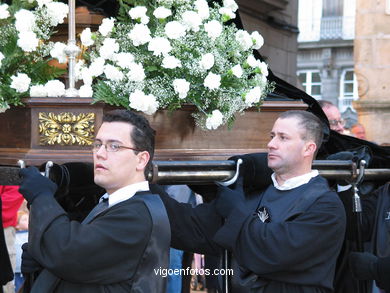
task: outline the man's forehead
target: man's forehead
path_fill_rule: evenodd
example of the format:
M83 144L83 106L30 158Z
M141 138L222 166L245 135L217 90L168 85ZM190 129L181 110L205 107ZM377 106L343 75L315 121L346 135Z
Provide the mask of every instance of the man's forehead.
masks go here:
M96 136L96 139L108 141L129 141L130 139L130 134L133 126L131 124L124 122L118 122L114 121L116 122L103 122L100 127Z
M298 133L301 133L302 129L302 128L299 124L299 119L296 117L288 117L284 118L278 118L275 122L271 132L272 133L280 135L284 134L287 135L294 135Z
M330 106L324 109L324 111L328 117L331 117L331 119L338 119L342 116L341 115L337 107L333 105L331 106Z
M280 127L285 128L289 126L294 126L294 127L299 124L299 118L295 117L291 116L293 117L289 117L279 118L277 119L274 124L274 128L276 127Z

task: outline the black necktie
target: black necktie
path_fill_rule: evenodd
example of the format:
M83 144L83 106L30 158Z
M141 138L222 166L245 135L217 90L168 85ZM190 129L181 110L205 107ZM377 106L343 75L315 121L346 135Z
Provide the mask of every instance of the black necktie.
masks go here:
M103 211L108 208L108 196L103 196L100 201L91 211L87 216L82 222L83 223L88 223L97 215Z

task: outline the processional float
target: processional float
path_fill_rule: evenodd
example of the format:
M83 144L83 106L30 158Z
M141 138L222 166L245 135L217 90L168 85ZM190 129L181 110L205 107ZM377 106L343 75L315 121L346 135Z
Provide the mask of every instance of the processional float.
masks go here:
M157 148L157 159L153 163L152 171L148 177L149 182L160 184L178 184L199 185L217 182L224 185L231 183L238 174L238 162L231 160L194 160L193 158L229 157L233 155L259 151L259 145L253 147L224 150L222 155L209 156L207 151L202 155L188 155L188 151L179 156L180 160L171 161L170 152L159 152ZM41 149L31 151L32 155L23 155L19 161L15 159L19 151L14 152L12 156L3 157L0 150L0 185L20 185L19 170L26 165L23 160L27 158L27 165L38 165L46 161L45 176L49 176L51 166L53 161L59 163L64 163L67 158L70 162L76 158L71 156L79 152L83 154L75 159L81 161L92 154L84 148L80 150L74 149L69 153L49 152L42 154ZM340 160L315 160L312 168L319 170L320 175L328 179L346 180L352 183L355 190L363 178L367 180L378 180L382 181L390 179L390 168L366 168L364 161L357 162ZM79 49L76 44L75 0L69 0L68 35L68 43L65 51L68 57L68 86L65 99L78 97L78 92L75 86L75 63L76 57L79 53ZM295 99L300 96L311 110L318 110L315 100L308 95L274 76L270 70L270 78L275 80L277 92L286 92L285 96ZM277 111L308 107L302 104L297 106L296 101L288 100L287 104L280 103L276 98L276 103L282 105ZM360 198L355 192L354 199L354 212L361 214ZM270 110L262 114L269 120L273 120L269 114L275 106L270 106ZM224 281L224 293L230 291L227 277ZM224 268L228 268L227 252L225 250ZM260 124L257 130L259 136L265 129ZM37 141L31 145L39 145L37 135L31 135ZM31 102L33 108L43 101L39 100L38 102ZM42 150L49 150L51 146L47 145ZM37 127L36 123L32 122L30 127ZM97 124L101 121L97 119L93 124ZM82 102L76 101L76 107ZM317 115L324 117L322 112ZM160 160L161 157L170 160ZM37 114L32 111L31 116ZM67 106L65 102L61 107ZM283 105L289 105L283 109ZM199 137L195 136L194 141ZM160 121L156 121L157 126ZM157 133L162 132L157 129ZM157 146L159 142L157 138Z

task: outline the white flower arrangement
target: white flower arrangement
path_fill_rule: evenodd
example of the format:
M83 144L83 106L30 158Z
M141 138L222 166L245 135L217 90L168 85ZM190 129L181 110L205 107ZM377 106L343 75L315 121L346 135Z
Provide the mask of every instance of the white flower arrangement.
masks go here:
M63 53L64 44L58 43L54 44L50 39L54 32L54 27L63 22L65 17L67 16L68 8L66 4L52 0L40 0L34 1L18 0L14 0L11 5L0 3L0 113L10 108L11 105L21 105L23 97L34 96L47 96L52 94L52 87L56 86L56 96L64 86L59 80L55 81L55 85L51 84L52 80L63 75L66 71L50 66L48 63L51 59L56 58L61 62L66 62L66 57Z
M235 17L235 13L238 7L234 0L224 0L223 5L215 4L210 7L206 0L157 0L140 3L131 8L122 1L121 13L117 19L106 18L96 33L87 28L81 34L82 45L86 47L86 62L82 61L77 65L77 78L84 81L83 94L93 94L94 100L151 114L160 109L176 110L184 104L194 104L198 109L193 115L198 125L205 129L215 129L224 124L231 124L234 120L235 114L243 112L247 108L261 105L263 99L273 86L267 83L267 64L254 58L252 49L259 49L264 43L262 36L257 32L250 33L237 29L235 25L228 21Z

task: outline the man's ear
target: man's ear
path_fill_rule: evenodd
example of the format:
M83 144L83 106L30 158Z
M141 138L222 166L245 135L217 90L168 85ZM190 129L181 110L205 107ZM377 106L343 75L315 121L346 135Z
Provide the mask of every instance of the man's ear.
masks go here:
M138 162L136 168L136 170L140 171L144 170L146 166L150 159L150 155L149 152L145 151L142 151L137 154Z
M317 149L317 146L314 141L308 141L305 146L304 155L306 156L310 156L314 157L314 155Z

